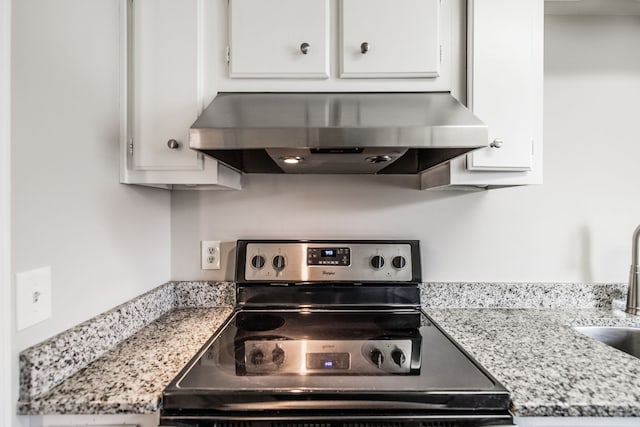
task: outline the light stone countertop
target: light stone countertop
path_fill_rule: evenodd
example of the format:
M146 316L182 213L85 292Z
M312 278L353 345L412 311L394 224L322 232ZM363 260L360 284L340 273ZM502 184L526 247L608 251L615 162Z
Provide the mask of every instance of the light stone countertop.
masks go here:
M572 326L640 326L640 317L628 315L622 312L607 309L540 310L532 309L426 309L427 313L454 339L512 393L512 408L515 416L630 417L640 416L640 360L623 352L596 341L575 331Z
M602 309L550 310L520 309L429 309L425 311L506 387L512 392L514 415L519 416L640 416L640 360L584 336L573 330L570 325L640 325L640 319L615 311ZM22 414L92 414L149 413L158 410L162 390L197 351L231 312L231 308L188 308L175 310L163 316L105 355L46 394L21 408Z
M42 396L18 405L18 413L27 415L44 414L109 414L132 413L152 413L158 410L161 396L163 390L223 322L232 311L231 307L219 308L190 308L176 309L162 316L110 351Z
M640 316L632 316L610 308L611 300L624 294L624 284L430 283L421 285L422 302L426 313L512 393L514 415L522 417L537 416L581 416L640 417L640 360L600 343L575 331L572 326L640 326ZM170 282L20 353L21 398L17 405L18 415L152 413L158 410L162 391L230 314L235 301L233 284L226 282Z

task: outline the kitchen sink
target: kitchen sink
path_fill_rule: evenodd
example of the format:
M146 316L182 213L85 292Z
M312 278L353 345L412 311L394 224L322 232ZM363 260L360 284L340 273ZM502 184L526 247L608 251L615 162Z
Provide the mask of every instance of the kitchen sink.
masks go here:
M575 327L574 329L581 333L610 346L627 353L635 357L640 358L640 327Z

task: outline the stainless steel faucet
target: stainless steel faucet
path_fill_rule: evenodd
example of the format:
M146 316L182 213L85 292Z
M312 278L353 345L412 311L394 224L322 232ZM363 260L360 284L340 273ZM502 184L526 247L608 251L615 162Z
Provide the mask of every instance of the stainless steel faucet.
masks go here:
M632 242L632 258L627 299L625 312L635 315L640 315L640 293L638 287L640 276L640 225L634 231Z

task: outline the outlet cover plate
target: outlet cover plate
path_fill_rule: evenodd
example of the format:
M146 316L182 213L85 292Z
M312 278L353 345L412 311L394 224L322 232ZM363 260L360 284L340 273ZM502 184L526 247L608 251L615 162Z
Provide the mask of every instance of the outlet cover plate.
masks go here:
M201 270L220 270L220 241L201 241Z
M51 268L49 266L16 274L16 303L17 329L21 330L45 320L51 317L52 313L51 290Z

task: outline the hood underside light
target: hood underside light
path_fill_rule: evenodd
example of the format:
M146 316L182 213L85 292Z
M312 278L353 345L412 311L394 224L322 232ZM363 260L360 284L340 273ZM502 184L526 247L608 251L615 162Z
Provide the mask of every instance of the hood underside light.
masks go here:
M293 165L298 164L304 161L304 157L298 156L282 156L284 157L280 157L280 160L287 164Z

